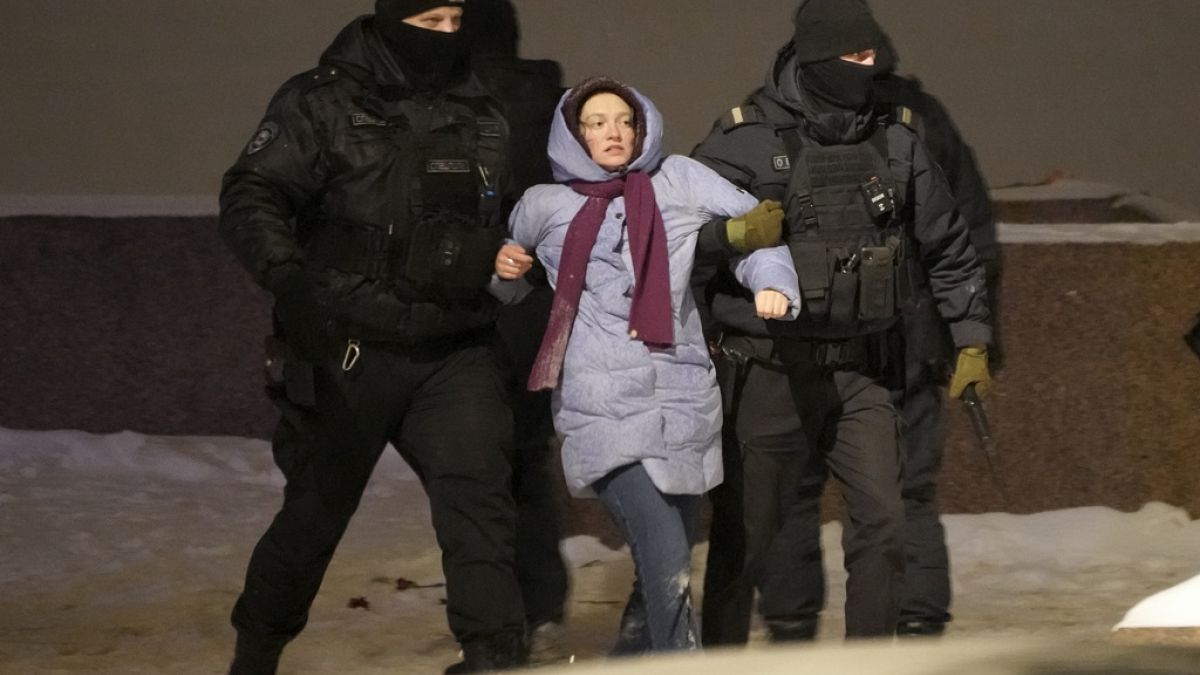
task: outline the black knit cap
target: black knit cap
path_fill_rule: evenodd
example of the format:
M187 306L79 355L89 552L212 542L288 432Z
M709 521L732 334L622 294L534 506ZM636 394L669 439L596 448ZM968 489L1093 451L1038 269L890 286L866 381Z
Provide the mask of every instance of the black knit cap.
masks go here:
M819 62L873 48L878 49L884 44L885 38L882 30L875 20L864 0L805 0L797 10L794 20L795 30L793 38L796 58L800 64Z
M447 6L452 7L465 7L467 0L376 0L375 7L375 15L380 22L386 25L393 25L413 16L430 10L439 7Z
M584 149L589 149L580 128L579 114L586 102L593 96L600 93L610 93L619 97L633 110L634 118L635 142L630 162L640 157L647 130L645 113L640 102L632 91L624 84L614 79L603 76L594 76L584 80L574 87L562 105L562 114L568 127Z

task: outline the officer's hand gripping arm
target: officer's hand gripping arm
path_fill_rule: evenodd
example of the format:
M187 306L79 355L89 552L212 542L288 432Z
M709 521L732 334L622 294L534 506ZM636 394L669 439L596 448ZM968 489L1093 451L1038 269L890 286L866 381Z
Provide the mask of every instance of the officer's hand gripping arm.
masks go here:
M726 237L731 247L741 253L748 253L752 251L777 245L781 241L784 213L781 202L770 200L764 200L743 215L728 219L725 224Z

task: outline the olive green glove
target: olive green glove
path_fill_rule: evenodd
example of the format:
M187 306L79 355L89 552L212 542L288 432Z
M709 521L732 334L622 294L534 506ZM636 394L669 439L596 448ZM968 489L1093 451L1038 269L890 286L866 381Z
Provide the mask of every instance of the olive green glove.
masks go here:
M727 239L732 247L743 254L759 249L776 245L781 241L784 214L781 203L773 200L765 200L743 215L728 220L726 224Z
M976 392L981 398L990 386L991 378L988 366L987 350L985 346L980 345L963 348L958 354L956 366L949 385L949 394L952 398L959 399L969 384L974 384Z

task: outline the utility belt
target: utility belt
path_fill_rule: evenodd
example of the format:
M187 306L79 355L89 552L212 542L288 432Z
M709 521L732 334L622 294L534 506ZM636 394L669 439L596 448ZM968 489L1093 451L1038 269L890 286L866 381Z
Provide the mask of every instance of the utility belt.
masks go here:
M825 370L856 370L872 375L884 375L892 360L888 347L889 331L837 340L780 340L777 346L780 358L785 364L802 368L807 366Z
M881 380L891 389L902 390L905 378L905 341L902 326L898 324L892 328L879 332L839 339L811 339L787 337L764 338L738 334L724 334L718 344L721 364L718 374L726 400L727 411L735 410L750 367L760 367L780 374L795 374L801 377L840 370L852 370Z
M776 353L774 339L726 332L719 338L717 346L721 357L735 364L743 364L754 363L773 370L782 372L786 369L783 361L779 359Z
M494 267L494 258L502 240L501 229L481 226L468 216L448 210L436 210L422 214L406 233L397 234L376 226L347 220L327 221L317 227L306 248L307 258L313 265L361 275L367 279L405 282L452 299L467 298L488 286Z
M840 339L814 339L768 338L734 334L723 334L718 346L721 357L737 364L753 364L778 372L787 372L794 366L806 366L829 370L844 369L860 370L870 374L884 374L892 363L903 360L903 352L893 353L897 346L903 347L903 338L900 330L889 330L876 333Z
M394 336L375 333L368 330L353 329L346 331L349 337L341 341L342 349L342 366L345 371L351 371L358 360L361 349L365 347L394 354L401 354L416 361L431 361L444 358L455 352L471 347L496 344L497 337L494 325L489 324L443 336L416 339L399 339Z
M783 362L776 357L773 339L726 332L723 332L714 347L714 358L718 383L722 398L723 409L726 417L725 424L730 425L736 424L736 418L744 387L751 367L760 367L782 374L787 374L787 369Z
M717 346L716 370L727 424L735 424L746 381L752 368L761 368L780 374L797 377L820 377L838 370L852 370L880 380L891 390L899 391L903 388L905 379L905 345L902 330L895 329L837 340L813 340L782 338L768 338L726 333L721 336Z

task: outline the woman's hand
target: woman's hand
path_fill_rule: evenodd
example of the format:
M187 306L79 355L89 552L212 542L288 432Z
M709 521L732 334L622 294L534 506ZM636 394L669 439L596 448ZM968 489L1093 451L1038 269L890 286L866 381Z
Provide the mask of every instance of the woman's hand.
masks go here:
M527 253L523 247L514 243L508 243L501 247L495 260L495 272L498 277L505 280L514 280L520 278L531 269L533 262L533 257Z
M773 289L766 289L758 292L755 296L756 312L759 317L765 319L777 319L783 317L788 313L790 305L787 297L782 293Z

